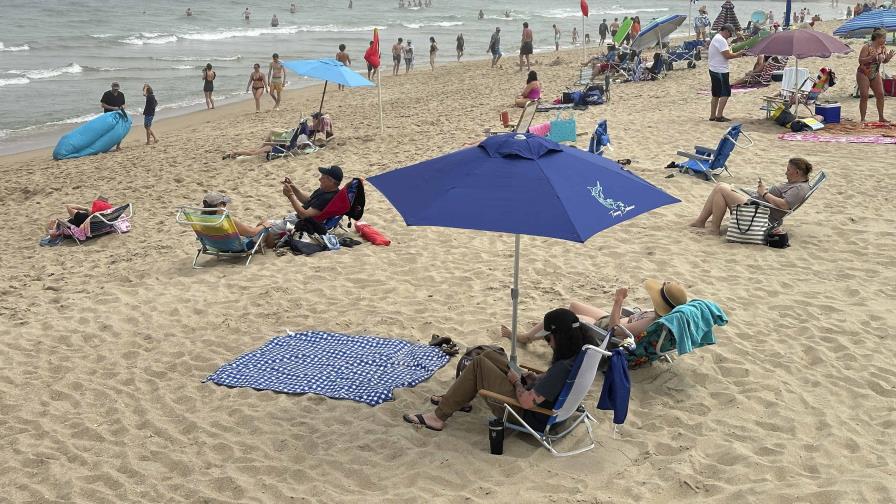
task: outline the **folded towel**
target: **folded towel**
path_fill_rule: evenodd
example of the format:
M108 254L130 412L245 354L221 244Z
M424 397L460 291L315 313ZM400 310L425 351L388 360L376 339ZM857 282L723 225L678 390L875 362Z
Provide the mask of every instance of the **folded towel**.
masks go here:
M698 299L694 299L684 305L680 305L654 323L666 325L675 336L679 356L690 352L694 349L717 342L712 331L714 325L725 326L728 321L727 316L716 303Z

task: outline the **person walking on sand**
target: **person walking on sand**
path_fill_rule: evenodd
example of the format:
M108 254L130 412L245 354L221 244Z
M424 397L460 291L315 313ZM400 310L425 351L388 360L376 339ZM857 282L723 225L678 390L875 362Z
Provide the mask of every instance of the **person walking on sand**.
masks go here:
M207 109L214 109L215 107L213 97L213 93L214 87L213 82L216 78L216 74L212 67L211 63L207 63L202 72L203 86L203 90L205 97Z
M896 51L892 50L886 52L885 42L886 32L882 31L876 31L872 33L870 43L863 46L859 55L859 66L856 73L856 78L860 96L860 102L859 107L861 122L865 123L869 94L869 90L873 90L876 101L876 106L879 116L878 120L882 123L890 123L884 116L884 104L886 95L883 85L883 78L881 74L881 66L891 61Z
M436 43L435 38L431 36L429 39L430 42L429 57L431 68L434 72L436 54L438 51L438 47Z
M243 14L244 19L247 23L250 22L250 11L248 7L247 6Z
M561 34L559 29L556 24L553 24L554 36L555 48L555 52L559 52L560 38Z
M728 60L744 56L742 52L731 52L727 39L733 36L734 30L732 25L726 23L713 38L710 44L708 54L708 64L711 83L711 110L709 121L724 122L731 121L724 114L724 110L731 93L731 89L729 81L729 65Z
M256 113L260 113L260 100L267 90L267 81L264 74L260 70L260 66L257 62L253 67L253 72L250 73L249 80L247 84L246 93L251 87L255 103Z
M412 46L412 41L408 40L404 50L403 56L405 64L405 73L407 74L412 69L414 61L414 50Z
M605 42L607 35L609 32L609 28L605 18L604 18L599 26L599 46L603 46Z
M402 59L403 45L403 38L399 37L396 42L391 49L393 61L393 76L397 76L401 63Z
M464 37L461 32L457 37L456 41L457 61L459 62L464 53L465 43Z
M492 57L492 61L491 66L493 69L496 66L502 55L500 48L500 27L496 27L495 32L491 35L490 42L488 47L487 52L491 53Z
M286 83L286 70L279 58L278 52L272 55L272 61L269 65L268 79L270 94L275 101L273 110L279 110L280 103L281 103L282 91Z
M336 60L342 63L347 67L351 67L351 59L347 52L345 44L340 44L338 47L339 50L336 55ZM341 84L338 84L338 90L342 90L346 87Z
M124 110L125 102L125 98L124 94L120 92L120 86L118 82L111 82L111 89L107 91L102 95L100 103L104 113L115 112L113 111ZM120 150L120 141L116 146L116 150Z
M157 101L154 95L152 87L148 84L144 84L143 89L143 93L146 98L145 106L143 110L144 120L144 126L146 134L146 145L150 145L152 143L158 143L158 140L151 128L153 121L157 105Z
M533 35L532 31L529 27L528 22L524 22L521 37L519 64L519 71L523 71L523 62L525 58L526 69L531 71L530 57L533 52Z

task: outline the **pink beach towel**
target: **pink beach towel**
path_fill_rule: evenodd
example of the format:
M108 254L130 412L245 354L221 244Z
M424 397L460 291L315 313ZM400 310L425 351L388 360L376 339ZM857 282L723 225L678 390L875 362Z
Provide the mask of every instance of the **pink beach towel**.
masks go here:
M529 132L536 135L544 137L548 135L551 130L551 125L549 121L544 123L534 125L530 125Z
M778 138L782 140L791 141L813 142L836 143L855 143L878 144L896 144L896 137L885 136L851 135L824 135L816 133L791 133L780 134Z

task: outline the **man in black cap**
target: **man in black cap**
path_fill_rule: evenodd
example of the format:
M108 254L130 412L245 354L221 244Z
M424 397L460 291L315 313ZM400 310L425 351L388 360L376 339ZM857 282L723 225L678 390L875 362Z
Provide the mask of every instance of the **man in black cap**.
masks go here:
M289 200L296 214L297 219L309 219L318 215L322 212L338 192L343 176L342 168L333 164L332 166L318 168L320 175L319 180L320 186L309 194L301 190L287 177L283 181L283 193Z
M111 89L107 91L102 95L100 103L104 113L106 113L123 110L125 105L125 98L124 94L120 92L120 86L118 82L111 82ZM116 145L116 150L120 150L120 143Z

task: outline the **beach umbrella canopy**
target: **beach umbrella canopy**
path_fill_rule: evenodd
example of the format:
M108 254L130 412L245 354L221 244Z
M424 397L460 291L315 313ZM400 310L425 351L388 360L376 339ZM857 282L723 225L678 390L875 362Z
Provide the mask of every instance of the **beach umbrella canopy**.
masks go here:
M837 36L849 38L860 38L868 36L876 29L882 29L888 32L892 32L896 31L896 9L876 9L862 13L858 16L850 19L845 22L832 33Z
M342 63L335 59L329 58L306 60L295 60L283 61L284 66L300 75L324 80L325 84L320 106L321 112L328 82L332 81L349 87L366 86L373 86L374 84L347 67Z
M746 51L747 54L756 55L760 54L768 56L791 56L799 59L813 57L827 58L834 54L843 54L851 52L853 49L834 37L822 32L806 29L791 30L774 33L763 39Z
M719 32L724 24L731 24L737 31L741 30L741 26L735 12L734 6L731 0L725 0L721 7L721 11L714 21L711 29L715 32Z
M751 15L751 20L754 24L759 25L764 25L768 19L766 11L761 10L755 10Z
M575 148L564 146L535 135L509 133L488 138L478 145L368 178L369 182L387 198L401 215L408 226L434 226L511 233L516 234L512 299L512 338L511 361L516 363L516 331L520 234L583 242L596 233L659 207L680 201L609 160Z
M653 21L643 28L630 45L633 50L640 51L659 45L661 41L666 39L681 26L688 17L684 15L668 15Z

